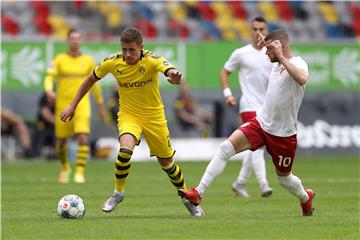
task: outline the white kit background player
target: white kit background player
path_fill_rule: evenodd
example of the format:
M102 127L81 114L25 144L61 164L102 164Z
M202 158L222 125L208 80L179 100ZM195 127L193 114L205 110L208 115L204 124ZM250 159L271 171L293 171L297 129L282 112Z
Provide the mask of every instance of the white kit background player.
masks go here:
M269 79L269 84L264 103L257 117L244 124L232 133L230 137L221 144L212 160L209 164L198 186L189 190L178 190L179 195L186 198L194 205L199 205L201 200L212 181L223 172L229 158L235 154L244 151L248 149L255 150L264 145L272 158L273 164L276 169L277 179L281 186L300 200L303 216L309 216L313 214L313 210L312 202L314 195L313 189L308 189L304 190L301 180L296 176L292 174L292 167L295 157L297 145L297 118L299 109L304 95L305 85L308 79L308 66L302 58L293 56L289 45L289 36L284 30L278 29L269 33L265 38L259 33L259 45L263 45L267 48L266 53L274 64Z
M229 85L229 77L232 72L238 71L238 77L240 88L242 93L239 107L242 124L247 122L256 116L256 111L260 109L263 104L268 85L269 77L272 69L272 65L265 53L267 48L258 45L257 34L260 33L266 36L268 33L268 28L266 20L262 17L255 17L251 22L252 43L235 50L225 64L220 73L220 79L226 103L230 107L236 106L237 100L232 94ZM244 158L238 177L232 186L232 190L239 196L244 197L250 197L245 187L246 183L250 177L253 170L260 187L261 196L268 197L272 194L272 188L270 188L266 177L265 156L265 148L262 147L255 151L248 151Z

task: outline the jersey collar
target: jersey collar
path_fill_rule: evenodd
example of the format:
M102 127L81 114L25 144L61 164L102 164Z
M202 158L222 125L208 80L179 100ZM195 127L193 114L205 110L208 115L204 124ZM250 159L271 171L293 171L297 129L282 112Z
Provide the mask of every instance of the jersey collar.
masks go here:
M71 54L71 52L69 51L67 51L67 54L72 57L78 57L82 55L83 54L79 51L76 55Z
M144 56L144 51L142 48L140 57L139 61L141 61ZM124 55L122 55L123 59L124 63L125 62L125 58Z

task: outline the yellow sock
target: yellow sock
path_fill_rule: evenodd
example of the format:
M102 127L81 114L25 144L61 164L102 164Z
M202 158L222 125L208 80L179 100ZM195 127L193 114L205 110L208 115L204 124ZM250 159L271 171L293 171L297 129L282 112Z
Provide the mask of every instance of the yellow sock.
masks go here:
M61 165L61 169L64 170L69 170L70 168L70 164L68 163L67 154L67 146L66 144L62 147L58 147L57 145L56 149L57 155L60 161Z
M76 169L76 174L84 174L84 170L87 162L87 160L89 157L89 146L87 145L79 145L77 151Z
M120 192L124 191L126 179L129 173L130 167L130 160L133 153L134 152L130 149L126 148L120 148L117 160L115 162L115 191Z

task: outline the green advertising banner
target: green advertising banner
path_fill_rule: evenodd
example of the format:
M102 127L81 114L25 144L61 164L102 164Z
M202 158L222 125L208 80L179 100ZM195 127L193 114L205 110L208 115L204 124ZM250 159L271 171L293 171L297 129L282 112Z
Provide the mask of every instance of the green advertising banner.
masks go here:
M41 86L46 68L47 62L47 51L45 43L2 43L1 50L1 87L6 90L29 89L39 88Z
M294 44L293 49L294 55L302 56L308 65L310 77L307 85L307 89L320 90L332 90L343 89L360 90L360 50L359 46L355 44L351 45L345 44L310 44L304 45ZM187 57L186 60L189 80L194 88L220 88L219 73L227 60L235 49L241 47L240 43L218 42L212 43L188 44L186 50ZM238 86L237 74L231 74L231 86Z
M321 90L360 90L360 48L355 44L308 44L304 45L294 44L294 53L303 57L309 66L310 79L306 89ZM145 44L145 48L153 51L163 56L180 69L184 73L187 80L193 89L219 89L220 85L219 78L219 73L224 64L234 49L241 47L240 43L236 42L216 42L188 43L178 42L176 43L153 43ZM55 55L68 49L66 43L50 42L2 42L1 49L1 86L3 90L19 90L26 89L41 90L43 81L48 64ZM113 53L121 51L120 44L115 42L111 43L88 42L83 44L82 51L93 56L98 63L105 57ZM105 87L111 87L115 82L110 74L100 83ZM238 88L237 74L231 74L231 85ZM161 76L161 87L170 87L165 78Z
M308 86L314 89L355 89L360 90L360 49L358 45L351 45L331 44L332 45L319 44L313 45L296 45L294 48L294 54L301 56L307 63L309 67L310 79Z

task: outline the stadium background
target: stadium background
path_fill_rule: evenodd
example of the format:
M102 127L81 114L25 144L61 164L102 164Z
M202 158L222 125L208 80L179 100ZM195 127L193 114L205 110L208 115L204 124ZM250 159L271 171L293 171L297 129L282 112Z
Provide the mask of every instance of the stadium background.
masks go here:
M129 24L134 25L141 29L145 36L145 47L165 57L179 68L185 75L190 85L192 93L202 107L217 114L217 123L214 127L212 137L226 137L239 124L237 109L229 109L223 103L218 76L220 70L232 51L249 41L250 35L249 20L255 16L262 15L268 20L270 30L281 27L289 32L295 52L302 56L309 65L310 77L305 96L299 115L299 152L306 155L319 154L358 154L360 146L359 106L360 66L360 51L358 43L360 34L360 6L358 2L318 2L296 1L253 2L187 1L182 2L142 1L109 2L105 1L75 1L61 2L33 1L27 2L3 1L1 9L2 38L1 69L2 106L7 107L24 117L28 123L34 122L36 103L42 89L42 84L47 66L56 53L66 50L65 40L67 31L72 27L80 29L86 37L82 51L92 55L98 62L104 57L120 50L118 36L122 29ZM177 125L173 110L173 104L179 88L170 85L162 77L161 90L172 137L177 138L181 130ZM93 141L103 137L115 136L113 129L98 120L97 115L93 114L93 132L91 136ZM111 76L107 76L106 81L101 81L106 99L114 82ZM236 74L232 74L231 83L236 96L240 95ZM204 159L211 157L213 147L203 151L209 153ZM140 158L147 158L146 148L141 147L145 151ZM210 139L208 146L217 144Z
M303 218L297 201L278 185L271 161L266 161L268 178L274 190L272 198L264 199L259 196L257 182L253 176L247 184L251 199L233 198L230 186L238 173L241 163L237 161L230 161L222 176L214 182L202 204L207 216L201 219L190 218L157 164L137 161L149 159L146 145L138 147L127 185L127 195L123 204L109 215L100 212L100 205L113 188L113 161L92 161L87 168L87 183L82 185L72 183L65 185L55 184L59 165L57 161L30 161L22 159L1 160L1 239L359 239L359 222L360 88L360 5L358 1L322 1L251 1L247 2L193 1L70 1L0 1L1 9L1 106L9 108L22 116L29 123L34 122L38 98L42 90L42 83L48 63L55 54L67 48L64 40L69 27L79 28L87 36L82 51L92 54L98 61L110 53L119 51L119 34L126 25L134 25L140 28L146 37L144 46L163 55L184 71L194 96L204 108L221 113L218 132L219 138L177 138L179 130L171 107L179 88L162 81L161 90L176 151L175 160L186 160L180 163L185 175L188 187L195 186L220 142L239 123L237 109L230 109L224 106L218 78L219 71L232 51L248 42L250 37L249 20L258 15L263 15L269 22L270 30L281 26L289 32L295 50L304 57L310 67L310 79L299 115L299 148L294 170L302 179L304 186L313 188L316 192L314 217ZM85 219L78 221L63 221L57 218L56 207L59 198L70 193L76 193L85 200L87 211ZM100 122L94 112L92 126L92 139L117 136L115 130ZM107 98L110 94L113 80L109 77L102 82ZM232 79L232 91L239 97L238 83L234 73ZM8 150L8 136L1 136L1 151Z

